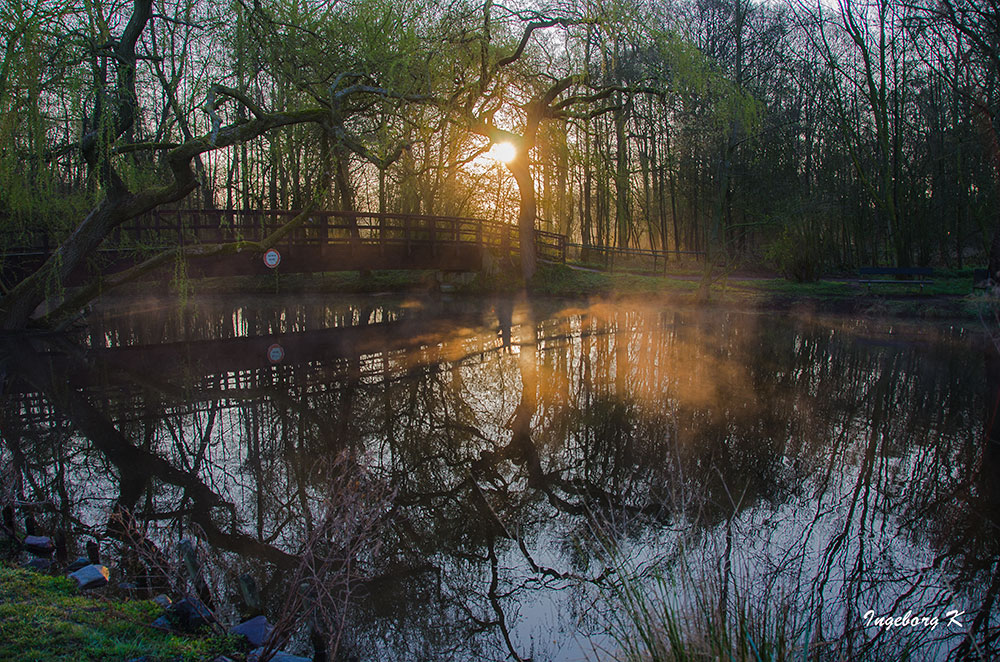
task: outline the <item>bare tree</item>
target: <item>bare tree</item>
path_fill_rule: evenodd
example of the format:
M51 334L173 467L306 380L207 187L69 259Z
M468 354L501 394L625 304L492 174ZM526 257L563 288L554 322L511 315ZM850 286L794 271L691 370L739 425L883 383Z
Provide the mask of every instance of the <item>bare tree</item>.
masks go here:
M974 89L967 92L985 153L992 168L996 195L1000 198L1000 116L990 102L987 85L994 85L1000 74L1000 3L995 0L974 1L970 0L940 0L932 4L920 5L921 9L933 18L950 26L967 41L968 49L962 56L962 60L971 70L971 80L976 81ZM989 272L993 281L1000 281L1000 213L994 220L994 230L989 252Z

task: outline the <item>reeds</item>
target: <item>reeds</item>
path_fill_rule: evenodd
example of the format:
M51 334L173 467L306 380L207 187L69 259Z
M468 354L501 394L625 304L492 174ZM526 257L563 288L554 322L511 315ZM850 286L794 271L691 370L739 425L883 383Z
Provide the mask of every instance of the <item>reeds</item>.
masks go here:
M755 601L750 594L739 593L732 584L725 591L716 577L707 572L696 571L683 561L663 570L636 573L619 563L610 581L605 585L604 596L608 606L608 628L617 646L615 651L604 651L602 657L628 662L678 662L690 660L725 660L731 662L785 662L810 660L810 619L808 614L797 611L789 601L779 604L763 604Z

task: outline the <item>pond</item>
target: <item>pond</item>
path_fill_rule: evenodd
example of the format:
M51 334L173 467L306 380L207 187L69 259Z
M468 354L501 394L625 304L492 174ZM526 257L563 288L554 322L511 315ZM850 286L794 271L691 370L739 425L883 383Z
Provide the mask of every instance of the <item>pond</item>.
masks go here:
M51 529L63 529L79 549L92 538L114 553L115 581L184 587L176 547L183 538L197 544L216 609L234 619L248 610L238 577L252 576L270 619L292 619L290 649L310 652L308 628L329 633L341 659L567 660L644 659L671 642L675 651L737 651L735 659L780 658L810 659L989 658L998 648L1000 425L994 418L1000 390L1000 357L981 330L923 324L610 303L287 297L197 298L180 305L155 299L116 300L93 312L85 331L60 337L3 340L4 394L1 496Z

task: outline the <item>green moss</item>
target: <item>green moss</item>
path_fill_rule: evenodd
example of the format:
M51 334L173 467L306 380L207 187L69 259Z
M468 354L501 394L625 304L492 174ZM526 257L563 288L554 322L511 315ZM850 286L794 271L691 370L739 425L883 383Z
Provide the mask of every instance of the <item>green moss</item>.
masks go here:
M238 649L238 642L229 637L207 633L203 636L181 636L160 631L147 625L164 611L152 601L124 601L78 594L73 581L63 577L52 577L0 565L0 659L32 661L124 660L143 656L152 661L203 660Z

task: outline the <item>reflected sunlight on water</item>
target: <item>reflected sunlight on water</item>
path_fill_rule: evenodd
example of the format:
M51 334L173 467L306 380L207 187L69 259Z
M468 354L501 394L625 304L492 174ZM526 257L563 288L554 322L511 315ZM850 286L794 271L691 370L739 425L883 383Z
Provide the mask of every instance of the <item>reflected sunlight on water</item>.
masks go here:
M83 340L7 342L4 352L11 373L5 393L3 476L23 499L60 499L61 507L43 515L56 527L71 521L80 541L105 530L112 507L126 508L147 525L149 538L167 549L182 535L203 536L223 561L271 587L269 609L276 609L285 590L283 560L296 555L324 500L325 480L313 471L318 459L350 450L367 473L393 488L393 503L378 553L357 558L367 586L351 609L347 644L363 659L612 659L641 639L628 615L644 609L678 618L690 642L722 623L739 650L741 622L755 623L766 645L800 651L807 642L818 659L880 659L915 646L921 659L943 658L972 641L991 650L997 627L997 456L989 408L1000 391L998 360L973 333L960 329L629 305L509 301L330 301L314 298L198 299L182 313L155 302L100 311ZM863 616L941 613L952 607L968 611L964 629L869 628ZM279 342L285 357L272 365L265 353ZM662 617L649 631L664 633Z

